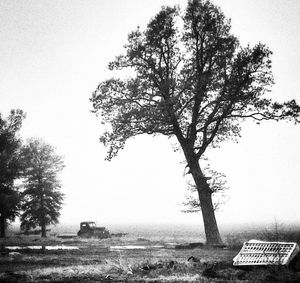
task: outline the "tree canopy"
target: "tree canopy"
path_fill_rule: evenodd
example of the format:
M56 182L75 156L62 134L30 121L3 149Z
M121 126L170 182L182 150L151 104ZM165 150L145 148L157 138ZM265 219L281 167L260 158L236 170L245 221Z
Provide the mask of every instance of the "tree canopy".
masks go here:
M42 230L42 237L46 237L46 226L50 224L57 224L59 218L64 196L60 190L61 184L58 178L58 175L64 167L64 163L61 156L57 155L53 147L38 139L30 139L27 144L22 148L22 157L24 165L24 178L23 183L24 189L22 193L22 198L23 198L21 207L22 211L21 218L21 229L26 230L40 226Z
M138 29L129 34L125 54L119 56L108 65L111 70L121 70L128 67L135 71L136 76L124 80L118 79L111 79L100 83L91 100L96 113L101 114L103 122L111 125L111 130L106 131L100 139L104 144L109 146L109 159L116 155L118 150L124 147L126 140L133 136L146 133L153 134L175 135L180 137L180 140L191 145L199 158L210 144L214 146L225 140L239 136L241 128L238 123L248 117L258 121L267 120L294 119L299 117L299 108L294 100L283 103L278 103L262 96L269 90L273 82L270 56L272 52L264 45L260 43L251 48L250 46L241 47L237 39L230 32L230 21L226 19L222 12L209 1L189 1L184 17L184 28L180 31L175 24L179 14L176 8L164 7L150 22L147 29L143 32Z
M12 110L6 119L0 115L0 236L5 237L5 230L7 225L7 221L13 221L18 214L19 210L19 194L15 182L20 176L22 167L20 160L20 149L22 144L18 133L21 127L25 115L22 110Z
M109 65L110 70L129 70L133 75L124 79L118 78L109 79L100 83L92 96L93 110L101 118L105 131L99 139L108 149L107 159L111 160L125 144L129 138L142 134L160 134L176 138L179 146L182 150L198 191L208 244L221 244L211 200L211 191L199 161L209 147L217 147L224 141L231 139L236 140L240 135L241 128L240 122L250 119L259 122L265 120L291 120L299 123L300 106L293 100L282 103L272 101L266 94L270 91L273 82L271 57L272 53L265 44L259 43L253 46L241 46L237 38L231 32L231 24L220 9L208 0L189 0L181 17L178 7L163 7L149 23L144 31L137 29L129 34L124 54L118 56Z

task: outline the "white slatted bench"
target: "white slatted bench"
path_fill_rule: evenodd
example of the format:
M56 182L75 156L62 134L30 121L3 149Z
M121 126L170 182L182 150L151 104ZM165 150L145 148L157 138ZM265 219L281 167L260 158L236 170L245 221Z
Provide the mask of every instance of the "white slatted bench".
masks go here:
M253 240L244 243L242 248L238 254L233 260L233 265L236 266L262 265L288 265L292 259L296 256L299 251L298 243L290 242L268 242Z

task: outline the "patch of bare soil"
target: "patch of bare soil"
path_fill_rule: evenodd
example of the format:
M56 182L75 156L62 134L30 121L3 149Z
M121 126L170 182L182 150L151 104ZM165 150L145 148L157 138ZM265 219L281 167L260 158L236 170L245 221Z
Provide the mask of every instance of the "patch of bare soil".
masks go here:
M299 282L299 273L283 268L276 267L262 268L257 268L245 270L232 267L232 259L238 253L238 249L209 248L202 246L180 248L164 243L152 242L146 239L133 239L129 237L115 238L102 240L96 239L81 239L77 238L64 240L56 238L42 239L35 237L24 236L16 238L1 240L2 252L0 258L0 282L82 282L86 281L115 282ZM31 249L27 246L66 246L79 247L75 250L53 249ZM6 247L22 247L22 249L11 251Z

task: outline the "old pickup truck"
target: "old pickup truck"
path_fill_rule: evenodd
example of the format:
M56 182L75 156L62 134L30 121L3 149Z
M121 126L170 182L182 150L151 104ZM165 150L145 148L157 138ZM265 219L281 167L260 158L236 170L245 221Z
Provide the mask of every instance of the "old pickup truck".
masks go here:
M97 227L95 222L91 221L80 222L80 229L77 234L80 237L89 238L93 237L102 239L106 238L110 238L110 232L104 227Z

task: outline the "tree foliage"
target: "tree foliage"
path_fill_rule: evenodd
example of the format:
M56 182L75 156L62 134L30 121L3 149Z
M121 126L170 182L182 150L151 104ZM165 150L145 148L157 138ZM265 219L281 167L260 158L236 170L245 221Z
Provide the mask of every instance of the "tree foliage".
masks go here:
M20 176L22 167L20 160L20 156L21 140L18 134L25 116L22 110L12 110L9 116L5 119L0 115L0 229L1 238L5 236L5 229L7 225L7 221L13 221L18 214L19 210L19 194L15 182Z
M273 82L270 56L272 52L264 45L260 43L251 48L250 46L240 47L237 38L230 34L230 23L219 9L208 1L189 1L184 18L184 29L180 32L174 23L178 14L177 8L164 7L149 24L147 29L143 32L138 29L128 36L128 43L125 47L127 53L119 56L108 65L111 70L121 70L128 67L135 71L136 77L125 79L111 79L100 83L91 100L96 113L101 114L103 122L111 125L111 130L107 130L100 140L109 147L108 159L116 155L118 150L124 147L126 140L133 136L146 133L150 134L179 135L181 139L193 147L194 151L199 158L209 145L216 146L222 141L239 136L241 128L238 123L248 117L258 121L267 120L293 119L299 116L299 108L294 100L282 104L263 97Z
M125 79L113 78L100 82L92 97L93 111L101 117L105 130L99 139L108 149L107 159L111 160L125 144L129 138L142 134L160 134L175 138L183 152L198 191L208 243L221 243L211 200L211 192L199 160L209 147L216 147L226 140L236 140L240 135L241 128L240 122L250 119L255 121L272 120L291 120L299 123L300 108L294 100L281 103L272 101L266 95L273 83L271 67L271 52L262 42L252 46L241 46L238 40L231 32L231 25L220 9L209 1L201 0L189 0L181 18L177 7L164 7L149 23L144 31L137 29L129 34L124 53L109 64L109 70L130 70L134 75Z
M61 184L58 178L58 174L63 170L64 164L61 156L57 155L53 147L39 139L30 139L24 147L22 151L22 157L24 164L24 181L23 183L24 189L22 193L23 202L22 200L21 229L26 230L40 226L42 230L42 236L46 237L46 226L50 224L57 224L59 218L64 196L60 190L61 188Z

